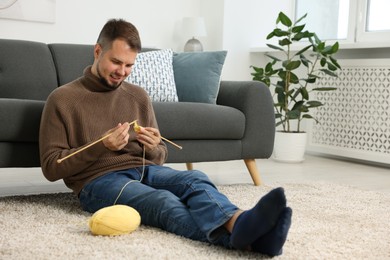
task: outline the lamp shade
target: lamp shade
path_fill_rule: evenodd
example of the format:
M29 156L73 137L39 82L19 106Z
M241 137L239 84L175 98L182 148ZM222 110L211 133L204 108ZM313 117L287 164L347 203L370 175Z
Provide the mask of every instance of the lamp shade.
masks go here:
M190 37L206 36L207 35L205 25L204 18L202 17L184 17L183 20L182 26L183 32L184 35Z

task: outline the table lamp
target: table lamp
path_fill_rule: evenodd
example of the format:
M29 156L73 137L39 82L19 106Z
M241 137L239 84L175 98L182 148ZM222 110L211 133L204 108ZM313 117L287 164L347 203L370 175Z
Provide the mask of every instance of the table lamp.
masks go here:
M205 26L204 19L203 17L186 17L184 18L183 19L183 34L192 38L187 41L184 47L184 51L187 52L203 51L203 47L201 43L198 39L194 38L197 37L205 36L207 35Z

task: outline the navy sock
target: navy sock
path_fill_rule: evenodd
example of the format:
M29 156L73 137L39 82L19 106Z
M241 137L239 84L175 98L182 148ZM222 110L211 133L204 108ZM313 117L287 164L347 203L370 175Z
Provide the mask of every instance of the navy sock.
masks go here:
M273 228L276 224L282 211L286 206L286 200L283 188L276 188L261 198L257 204L251 209L243 212L236 220L230 239L232 246L237 249L245 249L253 243L258 238L264 235Z
M273 257L282 254L282 249L287 237L288 232L291 225L292 209L287 206L280 215L277 225L273 229L263 236L257 239L251 246L252 250L264 254L266 254Z

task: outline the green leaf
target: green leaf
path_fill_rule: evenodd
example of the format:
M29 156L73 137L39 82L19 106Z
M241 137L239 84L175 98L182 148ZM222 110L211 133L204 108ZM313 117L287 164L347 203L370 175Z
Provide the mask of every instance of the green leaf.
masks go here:
M300 109L301 112L305 113L309 112L309 108L305 105L303 105Z
M299 118L301 113L300 110L293 110L289 111L286 113L289 119L293 119L291 120L297 119Z
M281 86L277 85L275 88L275 93L279 93L277 94L281 93L284 93L284 88Z
M309 67L309 64L313 63L312 62L306 58L303 54L300 54L300 59L303 64L307 67Z
M295 103L292 109L293 110L299 110L299 112L301 108L304 104L304 101L299 101Z
M257 72L262 74L263 68L257 67L255 66L251 66L251 69L252 67L255 71L256 72Z
M333 52L331 53L336 53L339 49L339 43L337 42L332 46L332 50Z
M278 46L277 46L270 44L266 44L267 46L273 49L284 51L284 49Z
M316 121L316 123L320 122L309 114L305 114L301 117L307 119L312 119Z
M303 98L303 99L308 100L309 98L309 94L306 87L302 87L300 90L301 94Z
M277 87L281 87L284 91L285 84L285 82L283 79L282 81L278 81L276 84ZM279 73L282 71L279 71L278 76L279 74Z
M330 76L334 77L338 77L338 75L327 69L321 69L319 70Z
M285 94L288 96L293 97L293 95L292 95L295 91L296 90L292 89L290 90Z
M315 83L317 78L315 77L310 77L302 80L306 81L306 82L311 84Z
M268 63L265 67L265 70L267 73L272 72L273 68L272 67L272 63Z
M297 24L305 18L307 17L307 13L305 14L297 20L296 20L295 24Z
M326 58L323 58L320 60L320 64L323 68L325 66L327 62Z
M283 124L286 120L282 120L284 121L280 121L276 123L275 127L277 127Z
M325 46L321 52L323 55L329 55L334 53L332 47L333 46L326 46L326 48Z
M316 45L317 49L317 52L322 52L324 50L325 46L325 42L320 42L320 43Z
M267 54L264 55L270 58L275 61L280 61L282 60L274 56Z
M329 62L327 62L328 68L328 69L332 71L336 71L338 68L331 63Z
M285 39L279 40L279 45L282 46L290 45L292 42L287 38L283 38Z
M281 37L290 35L290 32L279 29L281 28L276 28L275 30L274 28L273 34L278 37Z
M283 104L285 103L285 99L286 97L284 93L278 93L277 97L278 99L278 103Z
M298 68L299 66L300 68L301 62L302 61L297 60L295 61L291 61L287 63L284 67L287 69L285 70L290 70L290 71Z
M291 20L282 12L280 12L278 16L279 21L284 25L288 27L290 27L292 24Z
M314 119L312 120L316 121L317 125L319 122L319 121L310 115L309 114L305 114L301 117L307 119Z
M294 33L298 33L302 31L304 29L305 25L306 24L303 25L295 26L292 28L292 32Z
M318 107L324 105L319 101L308 101L307 104L309 108L311 108Z
M331 56L329 58L332 63L337 67L340 69L341 69L341 67L338 63L336 59Z
M319 88L314 88L311 90L316 91L330 91L337 90L337 88L333 87L323 87Z
M296 53L295 56L301 55L303 53L311 47L313 46L311 45L309 45L305 47Z
M274 37L275 36L274 32L272 32L268 34L266 38L268 40Z
M294 84L298 84L299 82L299 78L294 73L290 72L290 82Z
M294 102L298 102L296 100L296 97L300 94L300 90L298 89L297 88L294 92L294 89L292 90L294 93L295 94L291 96L291 97Z
M293 41L299 41L303 38L305 37L304 33L299 33L295 34L292 38Z
M312 36L315 40L315 42L317 45L321 43L321 41L315 33L313 33Z

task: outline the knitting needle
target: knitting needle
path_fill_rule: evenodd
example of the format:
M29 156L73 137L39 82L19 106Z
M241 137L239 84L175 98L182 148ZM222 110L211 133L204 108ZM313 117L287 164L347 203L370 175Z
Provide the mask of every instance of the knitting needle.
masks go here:
M167 142L178 148L178 149L182 149L182 146L180 146L173 142L161 136L160 135L161 139L162 139Z
M62 158L57 160L57 163L61 163L61 162L78 153L90 147L107 138L112 134L113 134L113 132L104 136L90 144L70 154ZM135 120L128 124L130 125L134 124L137 120Z

